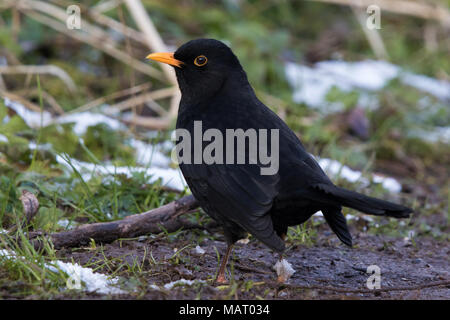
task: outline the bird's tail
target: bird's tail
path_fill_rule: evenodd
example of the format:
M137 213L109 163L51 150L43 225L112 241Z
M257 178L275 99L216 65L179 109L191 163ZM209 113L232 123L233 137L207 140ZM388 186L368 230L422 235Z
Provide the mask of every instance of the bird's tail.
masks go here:
M414 211L407 207L383 200L367 196L329 184L319 184L314 187L325 193L329 201L333 204L349 207L368 214L382 216L386 216L398 218L407 218Z

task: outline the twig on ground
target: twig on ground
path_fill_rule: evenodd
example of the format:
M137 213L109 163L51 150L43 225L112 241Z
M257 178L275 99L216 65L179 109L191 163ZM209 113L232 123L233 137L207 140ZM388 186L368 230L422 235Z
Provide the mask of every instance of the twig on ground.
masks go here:
M148 101L157 100L165 98L172 96L176 88L170 87L171 88L166 88L144 93L130 98L113 105L109 106L110 111L115 113L121 111L132 108L133 106L138 105L144 103Z
M128 118L123 118L117 119L129 125L140 126L144 128L150 129L153 130L163 130L167 129L172 121L172 119L168 117L158 117L160 118L152 117L145 117L136 115L136 116Z
M87 103L68 112L70 114L87 111L104 103L110 100L121 98L133 94L135 94L148 89L151 87L151 83L144 83L139 85L116 92L103 97L98 98Z
M175 219L174 217L188 212L198 207L198 203L192 195L189 195L155 209L142 213L128 216L121 220L109 222L96 223L83 225L73 230L48 235L56 249L67 247L74 247L88 244L93 240L98 243L109 243L120 238L131 238L150 233L158 233L164 230L171 232L175 231L183 227L192 228L192 225L183 220ZM34 239L35 245L38 247L42 244L38 239Z
M61 115L65 113L63 108L59 105L55 98L47 92L43 90L39 91L38 89L26 89L22 90L18 90L13 93L18 93L19 95L23 95L27 97L27 98L32 97L39 97L39 93L40 95L41 93L43 100L45 100L54 111L56 114L60 114Z
M33 111L37 112L41 112L41 108L37 105L18 95L7 91L4 91L0 89L0 97L5 97L11 100L17 101L25 107Z

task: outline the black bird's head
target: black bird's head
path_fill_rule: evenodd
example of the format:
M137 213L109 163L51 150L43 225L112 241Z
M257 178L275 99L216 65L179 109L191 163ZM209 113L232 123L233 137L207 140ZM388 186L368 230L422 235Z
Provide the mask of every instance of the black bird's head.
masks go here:
M220 41L212 39L195 39L184 44L174 53L154 53L147 56L147 58L174 66L179 86L184 100L200 101L211 97L218 93L228 80L232 77L234 85L248 85L247 77L238 59L234 54L229 47Z

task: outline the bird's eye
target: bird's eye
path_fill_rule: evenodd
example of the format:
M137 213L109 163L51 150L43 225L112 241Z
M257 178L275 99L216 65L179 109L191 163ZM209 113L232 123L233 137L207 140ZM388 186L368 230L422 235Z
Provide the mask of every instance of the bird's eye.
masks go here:
M207 61L207 60L206 56L202 55L195 57L194 63L195 65L201 67L199 66L203 66L206 65Z

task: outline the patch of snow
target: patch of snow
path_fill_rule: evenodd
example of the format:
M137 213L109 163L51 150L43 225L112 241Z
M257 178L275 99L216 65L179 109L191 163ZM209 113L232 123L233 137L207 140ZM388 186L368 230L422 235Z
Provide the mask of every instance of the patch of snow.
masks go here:
M150 287L149 288L153 289L154 290L160 290L159 286L155 285L156 284L152 284L148 286Z
M397 78L405 84L432 95L443 101L450 100L450 83L425 76L403 71L400 67L385 61L366 60L355 62L350 62L333 60L320 62L311 67L306 66L291 62L286 63L285 68L286 78L294 90L293 97L294 101L300 103L304 103L313 108L319 108L326 112L334 112L342 109L342 104L338 102L329 102L325 99L327 94L332 87L336 87L345 92L357 89L361 94L359 103L363 106L374 106L373 100L369 99L368 92L372 92L380 90L392 79Z
M316 66L318 68L327 75L331 76L333 80L341 80L348 86L352 88L354 87L372 91L381 90L387 83L387 82L397 76L399 72L399 67L388 63L384 61L366 60L364 61L355 62L337 61L325 61L317 63Z
M395 179L391 177L386 177L378 175L379 174L374 174L373 177L373 182L382 184L383 188L393 193L397 193L401 192L402 188L401 184Z
M52 148L52 144L48 143L42 144L36 144L35 142L31 141L30 143L29 141L28 148L31 150L37 149L44 150L51 150Z
M86 112L82 112L78 113L61 115L56 119L56 123L74 123L74 132L80 136L85 133L88 127L103 123L107 124L112 130L125 129L126 126L116 119L112 118L100 113ZM14 110L25 122L29 127L36 128L41 126L41 112L32 111L15 101L5 98L4 101L6 106ZM44 110L42 113L42 125L46 126L54 122L50 113Z
M82 112L78 113L61 115L57 120L56 119L57 123L75 123L73 130L79 136L83 135L87 131L88 127L98 125L96 124L104 123L114 130L124 129L127 127L120 122L120 121L100 113L86 112Z
M50 263L46 263L45 267L54 272L62 271L69 276L68 283L68 288L70 284L75 289L82 289L81 283L85 284L84 290L90 292L95 292L105 294L121 294L126 292L116 287L118 280L118 278L111 278L106 275L92 271L94 269L83 267L77 264L68 263L57 260ZM5 257L9 259L16 259L17 257L16 253L10 250L0 249L0 257Z
M424 92L426 92L434 96L443 101L450 100L450 83L445 81L439 80L422 75L419 75L411 73L404 73L401 78L402 82Z
M324 158L317 159L319 164L326 173L332 176L336 176L338 175L343 178L350 182L354 183L358 181L366 185L369 185L369 181L367 178L363 177L361 172L352 169L336 160ZM402 188L401 184L395 179L390 177L386 177L376 174L372 176L373 183L381 183L384 189L388 190L392 193L399 193Z
M124 174L131 177L133 172L144 172L150 176L149 183L153 183L160 178L162 179L162 184L170 188L177 190L184 190L186 183L179 169L151 167L147 168L137 167L116 166L108 164L97 165L93 163L84 162L74 159L70 159L72 166L78 170L85 181L90 180L93 175L98 174L108 175L119 174ZM59 154L56 157L57 162L67 166L69 170L72 170L70 166Z
M11 250L1 249L0 250L0 257L12 258L16 257L16 254L15 253L10 251Z
M72 226L71 225L71 221L67 219L61 219L57 221L57 224L62 227L66 229L70 229L74 227Z
M16 112L18 116L20 116L29 127L33 128L37 128L41 126L41 122L44 127L52 122L52 117L50 113L46 111L38 112L30 110L19 103L11 100L7 98L4 98L4 104L8 107L12 109ZM42 116L42 122L40 121Z
M56 268L53 265L48 268L53 271L57 271L56 267L57 268L64 272L69 276L69 280L75 280L75 282L82 281L85 285L85 291L91 292L95 292L103 294L121 294L126 292L116 287L118 280L118 278L111 278L106 275L92 271L94 269L82 267L76 263L75 264L67 263L58 260L55 262Z
M186 285L190 286L196 283L205 283L205 281L203 280L187 280L183 278L182 279L168 283L164 285L164 289L169 290L170 290L175 286L181 286Z
M450 126L446 126L448 127L435 127L434 129L430 130L417 129L410 132L409 131L409 136L416 137L417 137L423 140L433 143L438 142L442 142L448 144L450 144Z
M136 150L136 159L137 163L146 166L150 164L153 166L168 167L170 163L170 159L161 152L157 150L153 145L145 143L143 141L132 139L129 144Z
M278 260L274 266L273 267L277 274L279 279L280 279L284 282L288 280L295 272L295 271L292 267L292 266L287 260L283 258L282 260Z

